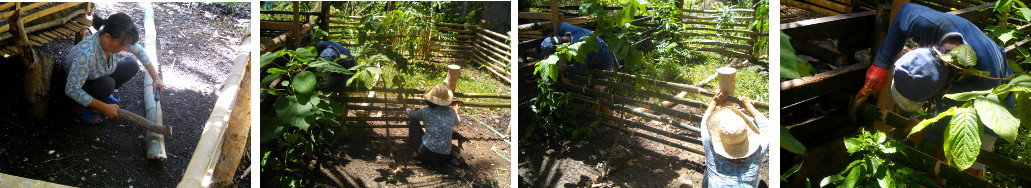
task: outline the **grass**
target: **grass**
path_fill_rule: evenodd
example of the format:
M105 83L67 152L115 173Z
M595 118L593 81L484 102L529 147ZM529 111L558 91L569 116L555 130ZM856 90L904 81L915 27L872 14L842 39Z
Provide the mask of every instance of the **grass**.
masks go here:
M405 88L427 89L438 84L443 84L447 74L446 69L446 64L456 64L462 67L461 75L455 92L464 93L480 93L511 94L510 85L497 79L485 70L474 66L466 62L447 63L431 62L415 60L410 60L410 66L413 70L414 74L405 78L406 85ZM382 65L383 73L381 79L384 79L390 87L394 87L394 83L391 83L392 79L400 73L393 65ZM479 98L474 99L459 99L468 102L501 103L510 103L510 99ZM493 111L493 109L483 108L466 108L462 109L472 112L477 113L488 111Z

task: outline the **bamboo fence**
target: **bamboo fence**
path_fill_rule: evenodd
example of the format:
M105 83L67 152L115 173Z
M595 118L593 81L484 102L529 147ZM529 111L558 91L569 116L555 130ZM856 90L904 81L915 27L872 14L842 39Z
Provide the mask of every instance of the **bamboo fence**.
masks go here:
M24 24L24 31L27 35L28 39L27 43L31 46L41 46L56 40L69 39L74 39L81 40L88 27L92 26L92 22L85 17L92 12L93 3L73 2L57 3L37 2L33 3L21 2L8 2L0 4L0 20L6 20L13 15L16 9L21 13L20 19ZM0 28L0 55L6 55L11 56L20 54L12 38L11 29L8 24L4 23Z

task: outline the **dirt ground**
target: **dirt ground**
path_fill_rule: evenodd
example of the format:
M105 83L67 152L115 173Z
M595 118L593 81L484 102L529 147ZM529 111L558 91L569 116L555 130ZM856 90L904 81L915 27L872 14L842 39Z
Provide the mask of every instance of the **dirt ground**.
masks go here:
M471 118L476 118L495 129L504 133L510 121L510 109L498 109L488 112L460 112L461 123L454 128L453 138L459 144L460 150L468 165L460 168L449 164L436 164L430 163L416 164L412 162L411 150L406 141L408 134L407 128L362 128L355 128L350 137L343 139L341 143L352 143L333 148L323 148L324 152L316 154L316 158L309 167L314 187L510 187L510 170L509 161L497 155L494 150L501 152L509 158L510 145L494 133ZM385 114L384 117L404 117L403 112ZM405 122L388 122L392 125L404 125Z
M690 180L699 185L704 175L706 156L694 153L619 131L602 132L593 138L583 140L555 139L551 138L533 138L520 141L519 181L520 186L540 187L666 187L679 184L682 180ZM644 124L676 134L700 139L700 134L654 121L650 121ZM765 185L768 181L769 158L767 153L764 157L759 176ZM703 150L702 146L667 138L674 143L698 150ZM678 104L674 110L696 114L704 113ZM661 138L665 137L643 130L637 130L638 134L644 134ZM642 122L641 118L629 118L634 121Z
M0 111L0 144L0 172L8 174L73 186L96 187L170 187L178 184L188 164L206 121L217 98L216 91L227 78L237 51L237 46L249 20L249 5L241 4L230 7L221 4L189 3L155 3L155 15L159 45L158 54L150 54L152 59L158 59L166 87L161 99L164 123L175 127L175 136L166 137L167 161L145 161L144 129L116 120L109 120L97 125L89 125L81 122L71 113L69 106L73 104L63 92L63 86L52 85L51 98L47 118L38 122L27 122L19 112L18 100L6 100ZM145 114L142 102L143 87L143 75L148 73L141 67L140 71L114 94L122 99L121 108L140 114ZM137 3L97 3L95 13L104 16L123 11L132 17L143 36L146 32L143 27L144 8ZM56 58L56 64L61 65L74 41L67 40L56 42L40 47ZM19 89L9 89L7 93L0 94L3 98L18 97ZM244 156L238 175L250 164L250 159ZM235 180L245 187L249 187L249 177ZM64 69L55 65L54 70ZM14 74L3 74L7 78ZM0 66L11 66L6 63Z

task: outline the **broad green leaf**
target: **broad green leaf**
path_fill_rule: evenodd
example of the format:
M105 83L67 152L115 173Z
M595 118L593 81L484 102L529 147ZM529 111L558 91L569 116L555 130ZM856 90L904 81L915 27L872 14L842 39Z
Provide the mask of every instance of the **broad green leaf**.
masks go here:
M787 177L789 177L799 170L803 166L804 162L804 161L801 162L795 165L788 169L785 173L781 174L781 181L788 182Z
M306 48L298 48L294 51L296 51L296 53L299 57L296 58L304 58L308 60L309 61L313 59L315 59L315 55L310 51Z
M317 101L314 100L306 104L302 104L298 102L296 96L282 96L275 102L275 106L278 117L286 123L299 128L303 130L308 130L309 124L303 119L312 114L314 108L317 104Z
M261 80L261 87L265 87L267 86L276 79L280 77L282 75L278 74L270 74Z
M1027 8L1018 8L1025 21L1026 20L1031 20L1031 9Z
M881 147L881 152L887 154L894 153L900 149L900 148L905 147L905 145L901 143L894 140L887 140Z
M862 179L865 172L866 165L861 163L852 168L848 175L845 179L843 185L842 183L842 187L848 187L846 188L856 187L856 183L858 182L861 177Z
M1010 4L1012 0L1000 0L998 1L997 1L995 6L994 9L997 12L1008 12L1011 6Z
M261 114L261 129L260 142L263 143L273 140L280 137L288 125L280 119L272 116Z
M345 74L352 74L354 73L339 64L329 61L317 61L313 63L308 66L316 68L322 68L324 72L325 71L329 72Z
M907 136L907 138L913 134L918 132L920 131L927 126L932 124L938 121L942 118L948 116L953 115L955 110L957 109L956 107L952 107L947 110L947 111L940 113L936 116L934 118L928 119L923 120L916 125L912 128L910 133Z
M1016 91L1031 92L1031 76L1025 75L1021 75L1016 77L1007 84L996 89L992 92L998 94L1012 91Z
M1021 126L1028 128L1031 128L1031 95L1027 92L1015 92L1016 105L1015 107Z
M297 94L297 99L303 104L307 104L312 95L317 83L316 80L316 76L311 71L305 71L298 74L293 77L292 82L293 86L292 87Z
M848 153L852 154L861 150L865 148L867 145L863 140L863 138L857 138L853 137L855 138L848 138L843 141L848 152Z
M807 151L806 147L791 135L788 129L780 125L780 142L781 147L793 153L800 154L805 154Z
M1019 121L1008 111L1003 103L1001 103L996 95L993 94L986 97L982 96L977 97L973 102L974 107L980 120L989 128L996 133L1002 138L1012 143L1014 142L1018 133L1017 129L1019 125Z
M982 91L973 91L960 93L948 94L944 95L944 97L952 99L958 101L968 101L980 96L983 96L987 94L991 93L991 90L986 90Z
M837 182L839 182L845 179L843 176L839 175L830 175L832 176L828 176L822 179L820 183L820 187L825 187L832 184L837 184Z
M891 175L892 173L887 171L885 167L885 170L881 170L883 171L883 176L879 176L877 177L878 183L882 188L892 188L896 187L896 185L895 181Z
M992 32L994 36L1004 43L1005 43L1015 38L1016 33L1017 31L1016 30L1008 29L997 29Z
M268 73L273 74L286 74L289 73L285 70L284 70L277 68L269 68L267 71Z
M980 125L976 111L972 108L959 108L955 111L950 123L947 127L945 131L943 147L945 155L950 165L958 168L964 170L970 167L974 162L980 152L981 138L983 131Z
M270 63L276 58L281 57L275 53L267 52L260 57L260 67L263 68Z
M963 44L956 47L951 50L948 54L952 55L955 61L951 62L958 65L967 67L974 66L977 62L977 58L975 53L971 47L967 44Z

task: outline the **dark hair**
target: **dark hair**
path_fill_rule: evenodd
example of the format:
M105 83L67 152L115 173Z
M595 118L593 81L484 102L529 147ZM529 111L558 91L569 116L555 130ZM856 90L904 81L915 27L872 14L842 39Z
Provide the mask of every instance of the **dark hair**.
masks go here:
M111 15L106 19L102 18L95 13L94 12L93 19L93 27L99 31L101 26L105 26L101 33L107 33L113 38L124 40L130 42L130 44L136 43L139 39L139 33L137 28L135 24L132 20L127 14L123 13L118 13Z
M429 101L430 100L423 100L428 107L433 108L441 107L441 105L439 105Z

